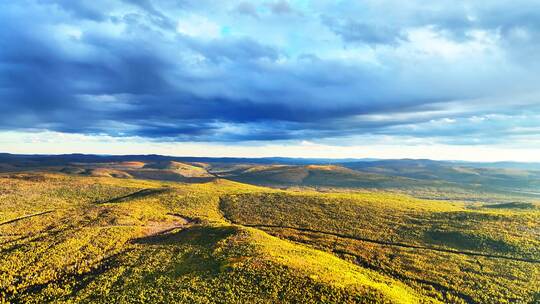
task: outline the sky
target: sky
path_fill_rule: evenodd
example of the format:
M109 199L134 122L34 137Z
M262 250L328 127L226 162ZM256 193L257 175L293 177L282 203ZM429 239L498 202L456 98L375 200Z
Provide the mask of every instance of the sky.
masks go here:
M421 158L487 161L505 160L540 161L540 3L535 0L492 1L350 0L333 1L311 0L118 0L75 1L71 0L18 0L0 2L0 152L35 153L160 154L184 156L233 156Z

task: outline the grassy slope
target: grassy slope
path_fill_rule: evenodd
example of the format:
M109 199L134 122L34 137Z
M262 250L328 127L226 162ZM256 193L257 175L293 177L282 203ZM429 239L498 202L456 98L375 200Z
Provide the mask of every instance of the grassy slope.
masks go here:
M230 224L225 221L219 208L221 195L251 193L270 190L221 180L203 184L181 184L177 183L29 173L0 176L0 296L2 300L15 303L72 302L104 303L121 302L157 303L174 301L199 303L218 302L238 303L301 302L351 303L362 302L381 303L385 302L408 303L429 302L433 300L403 283L325 252L273 237L259 230ZM174 228L179 215L192 220L190 228ZM165 234L154 234L162 228L172 228Z
M96 177L134 178L141 179L170 181L181 182L197 181L200 182L210 181L214 179L213 175L207 171L202 163L191 164L171 161L145 163L134 161L123 161L125 162L105 163L72 163L67 166L51 167L36 167L35 170L42 170L52 172L60 172L68 174Z
M395 243L454 251L540 260L540 211L536 209L491 209L478 206L468 207L461 203L419 200L410 197L384 193L338 194L302 193L283 192L279 193L231 195L223 198L222 205L225 216L234 222L246 225L254 225L284 239L289 239L338 254L368 268L374 269L400 279L417 288L428 292L446 302L458 302L462 301L484 303L506 302L527 303L538 299L540 288L540 264L503 259L385 245L384 243ZM362 238L381 242L358 241L350 238Z

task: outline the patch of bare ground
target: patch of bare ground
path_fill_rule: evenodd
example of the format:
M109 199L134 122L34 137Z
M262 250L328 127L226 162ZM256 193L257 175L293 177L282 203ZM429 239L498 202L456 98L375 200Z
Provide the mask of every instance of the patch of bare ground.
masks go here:
M144 232L144 236L152 236L165 234L174 230L179 229L183 229L188 228L199 222L196 220L192 219L175 214L167 214L175 220L169 222L155 221L151 221L145 226Z

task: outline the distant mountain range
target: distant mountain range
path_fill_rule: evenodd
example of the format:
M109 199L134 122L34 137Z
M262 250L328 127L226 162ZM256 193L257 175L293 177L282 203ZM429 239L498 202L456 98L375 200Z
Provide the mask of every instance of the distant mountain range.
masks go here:
M493 198L492 201L500 201L500 196L513 197L517 200L540 200L540 163L499 162L487 163L456 161L437 161L425 159L401 159L391 160L367 159L285 158L281 157L259 158L222 158L200 157L180 157L157 155L96 155L76 154L54 155L24 155L4 153L0 155L0 172L39 171L60 172L65 174L86 176L128 178L185 182L207 182L219 177L244 183L282 188L297 187L307 187L325 190L336 188L393 190L404 191L422 197L434 197L434 193L453 193L453 198L462 198L470 200Z
M344 164L348 167L369 167L382 166L401 167L452 166L461 166L479 168L517 169L524 170L540 170L540 163L530 162L513 162L509 161L499 162L470 162L457 160L443 161L439 161L427 159L388 159L366 158L299 158L277 157L251 158L227 157L185 157L158 155L154 154L144 155L104 155L82 154L60 154L56 155L34 154L20 154L0 153L0 162L24 161L29 162L55 164L64 164L68 162L94 163L109 162L132 161L154 162L165 161L192 162L225 163L266 164L307 165L311 164L322 165Z
M309 164L336 164L352 162L367 161L374 161L378 159L370 158L354 159L310 158L298 158L276 157L254 158L246 158L224 157L220 158L212 157L183 157L159 155L154 154L144 155L104 155L82 154L62 154L56 155L34 154L20 154L0 153L0 162L20 161L56 163L74 162L93 163L107 162L132 161L150 161L154 162L163 161L196 162L221 163L238 163L261 164L288 164L292 165Z

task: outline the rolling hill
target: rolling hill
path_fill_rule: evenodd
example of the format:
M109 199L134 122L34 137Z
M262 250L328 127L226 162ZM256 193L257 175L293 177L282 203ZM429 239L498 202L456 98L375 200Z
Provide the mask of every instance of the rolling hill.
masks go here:
M72 302L81 303L139 302L152 303L175 302L206 303L264 303L271 302L386 303L438 303L438 300L394 278L344 260L330 253L272 236L261 230L245 226L232 224L222 217L219 207L219 197L225 194L258 192L263 189L222 180L199 184L184 184L114 178L35 173L1 175L2 187L0 206L0 249L4 257L0 260L0 296L4 301L16 303Z
M397 177L391 177L379 174L367 172L359 172L342 166L334 165L256 165L245 168L235 169L228 172L222 170L219 174L219 176L238 181L259 185L284 187L289 186L330 187L355 188L389 188L393 186L401 185L405 186L413 184L415 181L409 178Z
M508 163L491 163L479 164L475 167L475 163L404 159L398 160L336 160L331 164L329 159L315 159L308 163L309 159L267 158L257 159L174 157L155 155L113 156L87 155L22 155L0 154L0 172L40 171L51 172L61 172L69 174L96 175L182 182L200 182L209 181L218 177L258 185L282 188L301 187L328 191L359 190L373 189L402 192L422 198L443 199L452 199L498 203L513 201L531 202L540 199L540 171L532 170L536 167L532 164L530 170L518 169L524 164Z
M55 173L23 172L0 174L0 249L3 257L0 261L0 298L10 303L109 303L113 302L268 303L480 303L508 302L525 303L538 301L540 270L540 210L533 205L508 204L499 206L457 202L424 200L390 192L324 193L313 191L286 191L249 185L219 178L191 183ZM296 167L258 167L247 170L252 174L287 168L286 180L294 183L329 173L356 176L350 169L316 165ZM167 170L186 166L168 163L162 167Z

